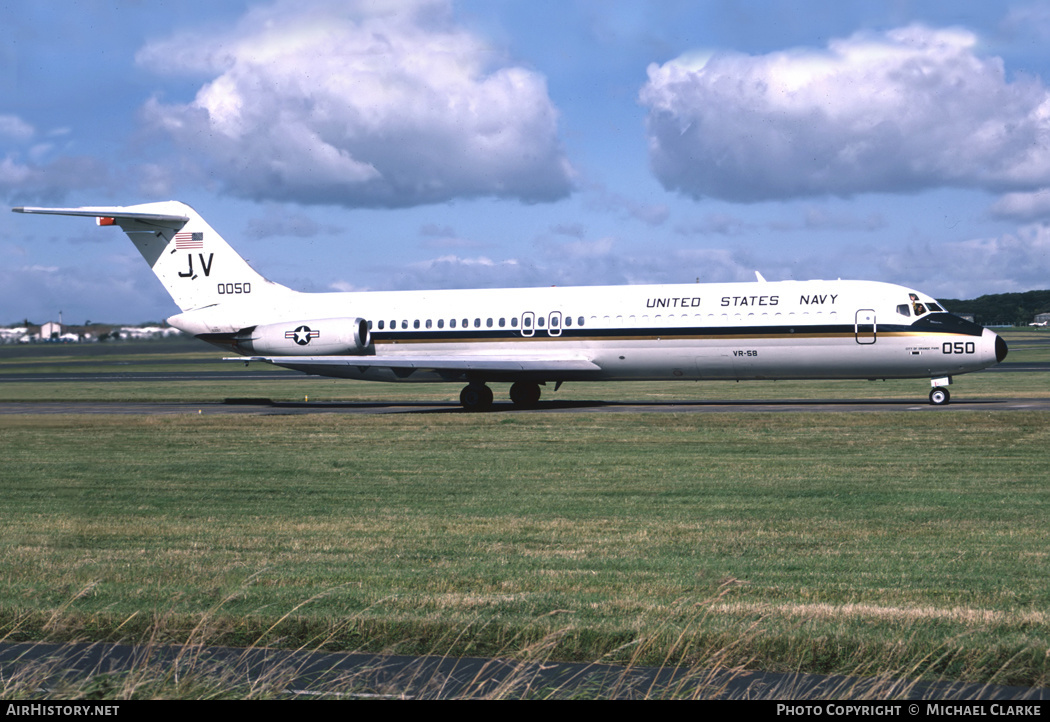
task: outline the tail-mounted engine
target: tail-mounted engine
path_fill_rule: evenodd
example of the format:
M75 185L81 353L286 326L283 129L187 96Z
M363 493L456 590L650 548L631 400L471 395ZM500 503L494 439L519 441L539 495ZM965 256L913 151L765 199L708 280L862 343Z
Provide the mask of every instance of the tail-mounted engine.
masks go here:
M367 352L371 342L367 320L359 318L331 318L262 325L245 329L236 334L232 339L234 349L243 354L294 356L346 355L361 355Z

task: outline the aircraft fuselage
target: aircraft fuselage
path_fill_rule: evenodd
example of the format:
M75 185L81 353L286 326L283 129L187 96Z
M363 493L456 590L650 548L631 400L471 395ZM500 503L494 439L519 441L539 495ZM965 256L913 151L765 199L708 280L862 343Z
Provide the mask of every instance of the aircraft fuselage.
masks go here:
M267 359L314 374L380 381L512 381L528 378L552 381L574 380L939 378L992 366L1005 347L995 333L943 311L915 314L916 303L927 309L933 299L901 286L862 280L752 283L308 294L299 295L294 311L285 305L287 334L304 324L320 336L281 350L307 358ZM600 370L485 371L418 368L407 374L403 369L358 365L310 364L309 347L326 334L325 326L345 317L367 319L371 343L357 355L412 358L470 356L553 358L575 355L592 361ZM170 321L190 332L206 330L175 316ZM249 343L231 347L246 356L258 353ZM233 323L240 329L251 325L251 313Z

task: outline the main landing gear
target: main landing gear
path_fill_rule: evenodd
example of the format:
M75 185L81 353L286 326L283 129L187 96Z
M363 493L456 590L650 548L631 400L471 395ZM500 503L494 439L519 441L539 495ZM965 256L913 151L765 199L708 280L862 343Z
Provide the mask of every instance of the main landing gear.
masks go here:
M528 382L516 382L511 386L510 393L510 397L515 406L522 408L534 408L538 402L541 395L539 384Z
M493 399L493 392L486 384L474 382L463 388L460 395L460 403L466 411L485 411L492 407ZM516 382L510 388L510 399L517 408L532 408L536 406L539 400L541 393L539 384L531 382Z
M493 392L489 387L482 383L471 383L462 390L460 396L460 402L464 409L468 411L481 411L488 410L491 406L493 402Z

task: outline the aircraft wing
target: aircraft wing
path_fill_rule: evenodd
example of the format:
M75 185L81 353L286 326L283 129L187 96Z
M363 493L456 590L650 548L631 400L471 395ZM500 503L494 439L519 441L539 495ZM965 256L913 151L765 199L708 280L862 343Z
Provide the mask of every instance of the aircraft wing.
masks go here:
M601 372L602 368L587 358L566 356L560 357L505 357L483 356L359 356L260 356L226 357L224 361L239 361L247 364L252 361L263 361L284 367L309 373L319 373L315 369L325 368L329 371L336 371L335 367L355 367L362 371L369 369L389 369L399 376L406 376L415 371L426 371L455 376L472 373L485 375L544 374L559 375L563 374L584 375Z

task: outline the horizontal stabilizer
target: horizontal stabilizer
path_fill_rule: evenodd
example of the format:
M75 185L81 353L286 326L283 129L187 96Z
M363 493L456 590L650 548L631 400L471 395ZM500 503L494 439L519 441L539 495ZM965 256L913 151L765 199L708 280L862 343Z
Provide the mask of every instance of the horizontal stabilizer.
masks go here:
M108 207L52 208L30 207L18 207L11 209L17 213L73 216L132 220L175 228L179 228L189 221L189 216L153 213L131 210L126 207L116 206Z

